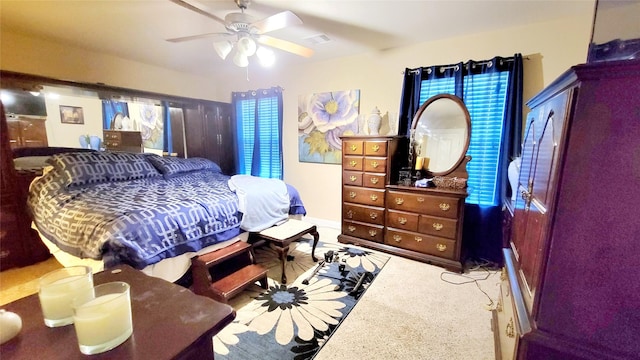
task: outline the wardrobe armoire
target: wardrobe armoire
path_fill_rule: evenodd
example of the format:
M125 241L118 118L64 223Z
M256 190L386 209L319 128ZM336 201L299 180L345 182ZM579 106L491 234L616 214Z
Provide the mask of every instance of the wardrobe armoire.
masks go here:
M504 250L504 265L500 297L493 319L497 358L558 360L585 359L640 359L640 219L638 215L640 202L640 60L575 65L527 103L531 111L527 116L516 201L505 207L505 224L512 227L504 232L511 236Z

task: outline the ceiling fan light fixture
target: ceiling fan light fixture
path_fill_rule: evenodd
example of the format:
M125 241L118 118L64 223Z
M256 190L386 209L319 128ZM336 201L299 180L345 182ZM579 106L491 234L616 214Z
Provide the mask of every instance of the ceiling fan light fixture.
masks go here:
M249 63L248 58L239 48L237 52L236 50L233 60L234 64L238 66L239 67L247 67Z
M256 54L257 57L260 63L263 67L271 67L275 62L275 56L274 52L270 49L261 46L257 49Z
M214 41L213 46L217 54L224 60L228 56L231 51L233 47L233 46L232 42L228 40L223 40L225 41L221 41L215 42Z
M257 47L256 43L251 37L247 36L243 36L238 40L237 45L238 51L240 52L247 57L255 54Z

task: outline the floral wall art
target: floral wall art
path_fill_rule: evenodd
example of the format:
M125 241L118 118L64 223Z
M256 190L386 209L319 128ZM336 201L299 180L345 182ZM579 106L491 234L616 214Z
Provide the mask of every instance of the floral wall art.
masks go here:
M132 124L131 130L141 131L143 147L162 151L164 143L163 133L164 129L163 116L163 110L161 106L153 104L135 103L129 103L128 106L130 120Z
M336 164L340 164L342 153L340 136L358 134L358 120L360 100L360 90L325 92L299 96L298 111L298 127L299 161Z

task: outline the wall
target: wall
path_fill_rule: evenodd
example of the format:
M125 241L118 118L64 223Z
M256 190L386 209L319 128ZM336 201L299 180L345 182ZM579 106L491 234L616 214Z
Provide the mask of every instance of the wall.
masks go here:
M570 67L586 61L593 11L593 3L576 2L576 13L581 15L571 18L462 37L453 38L385 51L321 62L276 73L253 72L250 82L229 80L220 82L236 85L228 91L242 91L279 85L284 88L284 179L299 189L310 217L322 219L334 225L339 224L341 216L341 166L298 162L297 125L297 106L298 96L311 93L353 89L360 89L360 112L367 114L376 106L384 113L388 112L392 118L398 114L404 69L432 65L454 63L471 59L478 60L489 59L497 55L507 57L519 52L529 59L524 61L525 84L524 99L529 99Z
M318 92L354 89L361 89L361 113L369 113L375 105L384 113L389 112L392 118L398 115L403 69L432 65L454 63L471 59L482 60L498 55L505 56L521 53L530 59L525 61L525 99L530 98L571 66L586 61L593 16L593 1L577 1L575 16L571 18L432 42L345 58L319 62L283 70L276 67L268 72L253 72L248 83L245 77L239 78L230 77L216 88L200 79L188 74L182 74L101 54L93 53L15 34L3 34L0 51L2 55L1 63L2 69L87 82L99 82L148 91L229 102L231 92L269 87L278 85L284 87L284 159L285 181L297 187L307 208L309 217L329 225L338 225L341 217L341 166L299 162L297 140L297 96Z
M229 92L222 93L207 77L200 77L108 55L70 47L53 41L30 37L14 32L3 31L1 35L0 48L0 67L4 70L43 76L64 80L89 83L103 83L107 85L192 98L229 102Z
M79 138L82 135L96 135L102 138L102 108L101 101L96 97L92 98L88 97L72 96L55 93L50 87L45 87L44 91L47 95L46 101L47 115L46 127L49 146L56 147L80 147ZM59 105L81 107L84 115L84 124L62 124Z

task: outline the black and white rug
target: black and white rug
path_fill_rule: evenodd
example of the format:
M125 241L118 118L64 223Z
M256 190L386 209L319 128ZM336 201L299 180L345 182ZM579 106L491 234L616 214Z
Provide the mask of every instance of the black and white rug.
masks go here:
M318 263L314 263L310 257L312 241L305 239L291 244L289 254L294 258L286 263L287 284L280 284L281 274L281 265L276 251L267 246L256 249L256 261L269 269L269 287L266 291L255 285L229 303L236 309L237 317L214 338L214 353L216 359L260 359L295 360L312 359L353 308L388 260L388 256L375 252L349 246L319 242L315 254L322 261L326 253L333 251L332 261L321 267L314 276L310 277Z

